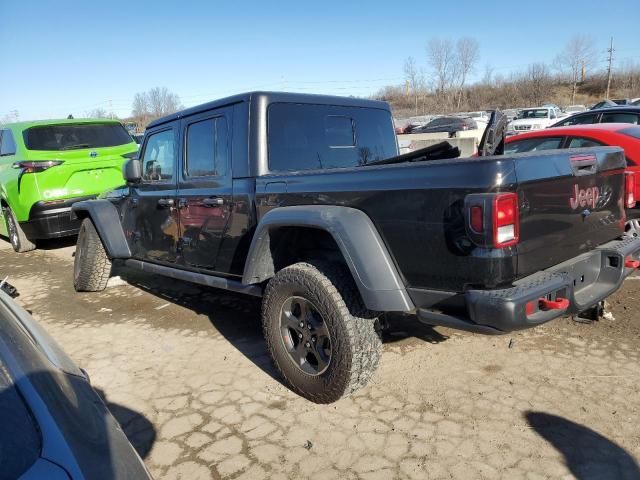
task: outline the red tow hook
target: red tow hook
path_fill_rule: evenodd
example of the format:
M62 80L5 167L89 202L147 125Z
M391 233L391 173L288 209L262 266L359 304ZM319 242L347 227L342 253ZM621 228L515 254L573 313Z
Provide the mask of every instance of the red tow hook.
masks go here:
M632 268L636 269L640 267L640 260L634 260L630 257L628 257L625 259L624 266L627 268Z
M565 298L557 297L556 300L551 300L544 298L539 298L539 308L542 310L561 310L565 309L569 307L569 300Z

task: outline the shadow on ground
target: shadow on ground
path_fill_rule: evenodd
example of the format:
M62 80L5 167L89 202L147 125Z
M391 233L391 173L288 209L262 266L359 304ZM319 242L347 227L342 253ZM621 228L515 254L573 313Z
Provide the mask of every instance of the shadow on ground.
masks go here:
M280 376L272 363L263 338L261 320L261 300L255 297L175 280L134 270L119 265L114 273L130 284L151 294L191 310L197 314L206 315L219 333L247 358L275 380L281 382ZM388 322L389 327L383 334L383 343L394 343L411 337L429 343L440 343L448 338L430 327L419 322L411 315L393 315Z
M41 250L52 250L74 246L76 246L77 236L71 236L73 237L53 238L55 239L37 240L37 248Z
M156 431L153 425L145 416L122 405L115 403L109 401L104 391L94 387L95 390L101 398L113 416L117 420L128 439L140 457L144 459L148 456L152 448L156 438Z
M567 466L577 480L583 480L633 480L640 479L640 468L634 458L625 450L615 443L589 428L558 416L540 412L528 411L525 415L526 420L533 429L563 455Z

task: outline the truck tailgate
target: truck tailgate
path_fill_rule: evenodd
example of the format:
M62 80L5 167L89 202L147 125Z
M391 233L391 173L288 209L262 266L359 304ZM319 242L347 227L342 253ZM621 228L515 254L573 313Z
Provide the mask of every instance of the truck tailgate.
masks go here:
M624 197L626 161L622 149L615 147L600 147L587 149L558 150L556 154L542 155L538 152L514 156L513 160L517 179L520 210L520 240L517 246L518 257L517 276L522 277L577 256L619 236L623 233L625 220Z

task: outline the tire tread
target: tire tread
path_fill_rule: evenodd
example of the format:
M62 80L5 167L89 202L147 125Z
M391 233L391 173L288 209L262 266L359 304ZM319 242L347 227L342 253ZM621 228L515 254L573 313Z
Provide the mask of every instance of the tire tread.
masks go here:
M78 244L86 238L86 246L81 255L76 255L75 260L80 265L74 265L74 273L76 268L80 268L80 272L74 279L74 286L77 291L94 292L104 290L110 277L112 264L106 253L104 246L90 218L84 218L78 238Z
M326 384L327 388L320 392L304 392L276 361L276 366L292 389L303 396L317 403L331 403L358 390L366 385L375 371L379 362L382 350L382 345L377 314L366 309L348 269L341 265L322 261L296 263L280 270L267 286L263 300L263 327L268 349L275 360L273 340L269 332L268 320L274 317L272 297L276 294L279 285L283 283L296 283L312 291L325 292L319 296L325 311L331 311L332 306L337 309L346 332L346 338L332 337L332 362L338 362L338 368L332 369L334 375L342 378L327 378Z

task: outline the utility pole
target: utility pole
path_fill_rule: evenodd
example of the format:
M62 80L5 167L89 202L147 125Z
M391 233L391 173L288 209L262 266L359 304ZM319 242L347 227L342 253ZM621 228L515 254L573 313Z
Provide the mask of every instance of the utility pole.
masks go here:
M114 117L113 106L112 99L109 99L108 104L109 102L110 118L113 119Z
M608 62L607 81L607 85L605 99L609 99L610 91L611 79L612 71L613 51L614 53L613 42L613 37L611 37L609 49L607 51L609 55L608 56Z

